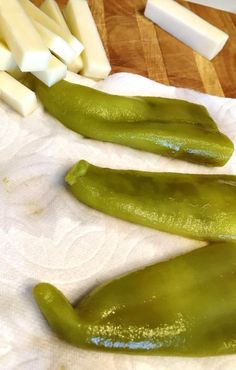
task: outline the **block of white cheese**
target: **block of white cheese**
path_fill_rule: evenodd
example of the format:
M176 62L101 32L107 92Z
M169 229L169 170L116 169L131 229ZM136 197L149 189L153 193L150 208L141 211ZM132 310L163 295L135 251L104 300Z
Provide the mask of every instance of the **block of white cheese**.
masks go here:
M24 74L25 73L21 71L17 65L12 54L12 53L3 41L0 41L0 70L8 72L10 75L17 79L22 78Z
M80 56L84 49L84 47L82 43L75 37L71 34L70 39L70 43L69 43L71 47L75 50L76 54L76 56Z
M93 80L75 73L71 72L72 71L67 71L66 77L63 79L71 83L77 84L93 88L97 83L97 82Z
M0 98L16 111L24 116L29 114L37 108L37 99L35 93L11 76L6 72L0 70Z
M67 42L74 48L75 47L75 43L73 35L67 30L56 23L55 21L42 11L29 0L18 0L28 15L30 17L35 21L36 21L41 24L48 29L64 39ZM75 50L75 57L79 54L81 53L81 45L79 45L79 50Z
M186 0L193 3L194 3L211 7L218 9L223 10L234 13L236 13L236 0Z
M68 27L62 13L58 4L55 0L46 0L41 4L40 9L51 18L59 25L67 29Z
M52 55L50 59L48 68L46 70L37 72L33 72L33 75L39 79L45 84L50 87L59 81L65 78L67 70L67 69L66 65L59 60L54 56Z
M75 58L75 54L74 50L64 39L48 29L41 24L36 21L34 21L35 26L37 29L43 41L50 51L56 55L62 62L66 64L70 64Z
M77 73L81 71L83 67L83 63L82 58L80 55L76 57L71 63L67 65L68 70L72 72Z
M148 0L145 11L145 16L184 43L208 59L211 60L221 51L229 37L226 33L210 24L194 13L172 0Z
M102 79L107 77L111 71L111 67L109 62L103 45L94 20L86 0L69 0L64 10L64 15L68 25L72 33L81 41L85 48L82 54L83 64L83 69L81 73L87 77L98 79Z
M61 11L60 8L55 0L46 0L41 4L40 9L51 18L59 25L63 28L68 32L70 32L70 31L63 16ZM72 35L70 44L80 55L83 50L84 50L84 48L82 44L77 38Z
M11 52L7 46L4 42L0 41L0 70L3 71L7 71L12 70L17 66L13 56Z
M41 70L47 68L48 62L49 62L50 52L43 43L41 38L30 19L20 5L19 0L0 0L0 23L1 33L7 45L12 52L13 56L19 67L23 71L32 71Z

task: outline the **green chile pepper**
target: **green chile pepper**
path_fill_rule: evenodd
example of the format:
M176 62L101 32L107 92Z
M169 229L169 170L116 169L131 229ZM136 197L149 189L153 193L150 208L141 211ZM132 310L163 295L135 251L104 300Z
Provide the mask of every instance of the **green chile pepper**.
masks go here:
M33 293L39 307L51 327L61 338L70 343L81 348L138 354L196 356L210 356L236 353L236 244L217 243L205 247L167 261L155 264L108 282L98 287L82 299L74 309L66 298L56 288L44 282L36 286Z
M176 99L149 97L126 97L111 95L83 86L62 81L49 88L38 80L35 83L35 89L46 110L70 129L84 136L98 140L111 142L150 152L211 166L223 166L230 158L234 149L233 143L223 134L219 131L215 123L203 106Z
M236 176L226 175L210 175L167 173L159 173L124 170L116 170L97 167L85 161L80 161L67 173L66 180L70 190L78 200L93 208L115 217L163 231L199 240L226 241L236 240Z

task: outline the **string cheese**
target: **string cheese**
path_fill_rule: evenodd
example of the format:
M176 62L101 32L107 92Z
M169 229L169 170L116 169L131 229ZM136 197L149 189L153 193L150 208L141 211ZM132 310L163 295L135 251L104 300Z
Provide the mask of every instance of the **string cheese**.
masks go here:
M75 50L75 57L79 54L81 53L81 46L80 44L76 46L75 43L74 38L71 33L66 29L57 24L57 23L42 11L29 0L18 0L28 15L30 17L35 21L36 21L41 24L48 29L64 39L73 49L77 46L78 50ZM8 1L6 0L1 0L4 1Z
M234 13L236 13L236 1L234 0L186 0L193 3L195 3L211 7L218 9L223 10Z
M12 53L7 46L4 41L1 41L2 37L1 32L0 35L0 70L8 72L10 75L16 79L18 79L22 78L25 73L20 70L16 63L12 54Z
M83 63L82 58L81 56L77 56L76 59L74 59L71 63L67 65L68 70L72 72L77 73L83 68Z
M56 58L55 56L51 55L48 68L43 71L35 72L32 74L43 82L49 87L53 85L64 78L66 75L67 70L66 65Z
M214 58L223 48L229 36L221 30L210 24L183 6L172 0L148 0L145 11L145 16L178 39L186 44L205 57L210 60Z
M47 68L50 55L49 51L43 43L40 36L30 20L20 5L19 0L0 0L0 23L1 33L7 45L12 52L15 60L22 71L34 71Z
M55 0L46 0L41 4L40 9L51 18L59 25L63 28L67 30L67 32L71 32L70 31L64 18L60 9L60 8ZM67 66L68 70L77 73L81 70L83 66L83 62L81 57L82 56L78 55L77 56L71 63L67 64ZM70 45L76 50L80 50L80 55L84 48L83 46L77 38L72 35L72 37Z
M67 71L66 77L63 79L71 83L77 84L89 87L96 87L94 86L98 83L97 82L93 80L88 78L74 73L69 71Z
M68 32L70 32L70 31L63 16L61 11L60 8L55 0L46 0L41 4L40 9L51 18L59 25L63 28ZM83 46L77 38L72 35L71 37L71 41L70 45L77 51L78 51L80 55L84 48ZM82 63L82 58L81 61Z
M62 38L45 27L41 24L36 21L34 23L38 31L41 36L43 41L50 51L56 55L62 62L66 64L70 64L75 58L75 53L71 46Z
M93 78L98 79L102 79L107 77L111 70L111 67L109 62L103 45L97 29L96 24L94 20L86 0L69 0L64 10L64 15L68 25L72 33L81 41L85 48L82 54L83 64L83 69L81 72L84 76Z
M35 93L4 71L0 71L0 98L16 111L24 116L29 114L37 108L37 99Z
M60 80L61 80L66 76L67 68L65 64L60 61L55 57L51 54L50 57L48 65L46 69L41 71L33 72L31 73L34 75L47 85L51 86ZM11 59L12 63L9 67L7 71L10 75L16 79L19 79L23 77L24 73L20 71L20 70L14 61L11 51L6 48L8 47L5 47L7 52L8 52L8 57ZM0 66L1 64L1 41L0 43Z
M8 48L4 42L0 41L0 70L5 71L7 71L12 70L17 66L15 61L10 50Z
M64 28L67 29L68 27L64 18L61 11L59 6L55 0L46 0L41 4L40 9L51 18L59 25Z

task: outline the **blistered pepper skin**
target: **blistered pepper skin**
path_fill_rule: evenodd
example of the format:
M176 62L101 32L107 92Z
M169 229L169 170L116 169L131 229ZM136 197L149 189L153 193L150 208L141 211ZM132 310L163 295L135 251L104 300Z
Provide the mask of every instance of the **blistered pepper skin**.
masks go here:
M44 283L37 285L34 289L34 296L41 311L44 315L52 329L64 340L80 348L137 354L186 356L212 356L236 353L236 244L216 243L170 260L153 265L113 280L95 289L88 295L80 301L77 307L73 308L63 295L51 285Z
M80 85L62 81L49 88L38 80L35 83L35 89L46 110L70 129L86 137L98 140L111 142L154 153L211 166L223 166L230 158L234 149L233 143L224 134L220 133L215 123L203 106L176 99L172 99L149 97L126 97L111 95Z
M224 175L209 175L166 173L158 173L137 171L108 169L94 166L85 161L79 161L67 174L66 181L72 194L80 201L91 207L110 215L121 219L170 233L180 235L194 239L214 241L236 241L236 176Z

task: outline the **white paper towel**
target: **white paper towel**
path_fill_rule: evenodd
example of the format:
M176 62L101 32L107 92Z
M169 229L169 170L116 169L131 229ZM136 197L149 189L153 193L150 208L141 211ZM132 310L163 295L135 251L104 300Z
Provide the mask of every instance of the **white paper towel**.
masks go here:
M85 159L97 165L118 168L154 171L166 171L206 173L236 173L236 153L224 168L209 168L170 159L112 144L99 142L83 138L79 135L68 130L40 108L27 118L22 118L1 102L0 107L0 302L0 370L157 370L236 370L236 356L200 359L133 356L90 352L71 347L54 336L43 319L32 299L31 290L35 283L42 281L51 282L64 292L67 297L73 301L99 283L118 274L188 251L203 244L118 220L88 208L74 199L65 189L63 178L70 166L80 159ZM205 105L222 130L236 143L236 100L208 96L189 90L165 86L136 75L121 73L112 76L96 85L98 89L112 93L131 95L148 95L180 98Z

